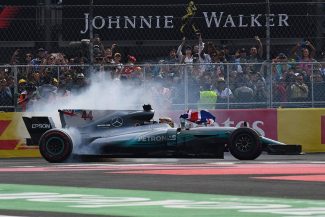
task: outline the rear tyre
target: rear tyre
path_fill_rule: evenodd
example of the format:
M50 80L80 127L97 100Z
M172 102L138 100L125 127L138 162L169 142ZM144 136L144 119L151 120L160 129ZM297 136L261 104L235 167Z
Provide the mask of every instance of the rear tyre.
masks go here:
M259 136L255 130L248 128L238 128L231 134L229 143L228 148L231 154L236 158L240 160L253 160L260 156L263 150L262 146L260 142Z
M52 129L44 133L40 139L39 144L39 149L41 154L48 162L55 163L59 163L64 161L69 158L72 152L73 146L72 140L70 136L65 132L57 129Z

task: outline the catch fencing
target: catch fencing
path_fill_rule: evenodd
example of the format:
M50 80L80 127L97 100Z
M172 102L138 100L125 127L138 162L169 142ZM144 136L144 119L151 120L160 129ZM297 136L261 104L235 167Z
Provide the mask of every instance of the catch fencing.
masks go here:
M86 93L92 88L110 86L119 89L123 88L129 92L124 94L121 100L130 100L134 108L138 108L143 103L151 103L160 108L167 110L210 109L277 108L312 108L325 106L325 62L308 62L304 63L286 62L272 63L262 62L257 64L249 63L240 63L232 64L228 63L206 64L161 64L127 65L117 64L103 65L29 65L0 66L1 76L0 105L1 111L32 111L30 105L37 105L41 108L40 102L53 103L69 99L72 103L75 97ZM106 101L114 98L114 92L105 93L105 87L102 91ZM137 90L139 94L133 98L140 98L131 100L127 97ZM97 101L103 100L101 95Z
M89 61L93 58L89 55L92 46L86 43L98 34L104 46L109 47L114 43L118 44L119 50L125 58L128 54L137 56L138 60L142 62L152 60L156 61L168 55L169 50L179 45L183 36L187 38L187 43L191 46L197 43L197 37L196 33L200 32L205 42L211 42L219 46L225 44L229 46L232 53L243 47L247 49L255 44L254 36L259 36L266 48L264 53L267 60L280 52L286 53L292 46L299 42L311 41L318 49L319 56L324 50L325 26L325 3L321 0L311 1L289 0L284 2L277 0L264 1L260 0L251 0L242 4L232 0L222 0L217 2L213 0L194 0L187 4L182 1L169 0L161 1L156 0L136 2L129 0L110 0L108 6L107 1L99 0L91 0L69 1L69 5L64 1L34 1L13 1L8 5L0 5L0 45L1 49L0 62L5 64L10 62L12 54L18 49L20 50L13 64L25 64L25 53L36 54L38 48L43 47L49 52L62 52L69 56L76 54L86 56Z

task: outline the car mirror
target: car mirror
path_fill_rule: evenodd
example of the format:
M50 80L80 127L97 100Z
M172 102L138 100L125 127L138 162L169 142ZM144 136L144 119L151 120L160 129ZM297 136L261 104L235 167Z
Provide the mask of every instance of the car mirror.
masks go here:
M179 133L181 132L181 128L177 128L176 132Z

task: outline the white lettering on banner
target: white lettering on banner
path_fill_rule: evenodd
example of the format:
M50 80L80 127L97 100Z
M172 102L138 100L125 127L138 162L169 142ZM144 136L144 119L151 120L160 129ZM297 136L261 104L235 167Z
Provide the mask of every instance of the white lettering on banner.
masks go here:
M102 29L105 25L105 20L104 18L100 16L96 16L92 21L92 24L95 29ZM96 21L99 20L100 25L98 26L95 24L99 22Z
M131 20L128 16L124 16L125 21L124 28L128 28L128 24L130 24L132 28L136 28L136 16L132 16L133 18L133 20Z
M173 19L172 21L173 16L164 16L165 20L165 24L164 28L173 28Z
M147 28L151 28L151 24L152 16L148 16L149 20L149 22L144 16L140 16L140 21L141 25L140 23L140 28L144 28L143 23L145 23L147 27Z
M215 28L224 27L224 28L231 27L261 27L263 26L260 21L261 17L262 19L262 14L251 14L250 16L246 16L242 14L236 15L229 14L227 15L224 14L224 12L219 12L218 16L216 12L203 12L203 16L205 20L207 27L208 28L217 27ZM289 17L287 14L270 14L270 26L275 26L274 19L276 16L278 19L278 25L276 25L280 27L285 26L289 26L289 25L288 21ZM239 20L237 22L234 21L234 17ZM225 19L224 20L224 15L227 18Z
M149 28L149 29L153 28L160 29L158 28L170 29L174 28L173 21L174 16L169 15L167 16L163 16L163 20L160 16L155 16L156 21L154 26L153 24L152 26L152 21L153 17L151 16L146 17L142 16L136 17L138 16L122 16L124 17L116 16L107 16L107 20L102 16L95 16L92 21L92 25L95 29L99 30L105 28L103 27L107 26L107 29L118 29L122 28L126 29L130 28L134 29L139 28ZM84 30L81 30L80 33L83 34L87 33L89 29L89 13L84 13L84 20L85 26ZM121 19L124 19L124 23L123 20L121 23Z
M258 18L263 14L258 14L255 18L255 14L251 14L251 27L255 27L255 25L256 23L258 27L261 27L262 26L260 22L259 23Z
M204 17L208 28L211 28L212 23L212 19L213 20L217 28L219 28L222 16L224 12L220 12L219 19L216 17L216 12L212 12L211 15L212 13L210 20L208 17L208 12L203 12Z
M88 26L89 19L89 13L84 13L85 19L85 28L83 32L81 29L80 33L82 34L84 34L88 31L89 25Z
M110 207L128 207L151 206L160 206L164 208L183 209L200 209L223 210L234 210L245 213L262 213L277 215L285 215L288 217L303 216L316 217L325 214L324 203L317 203L301 201L286 201L278 202L274 199L256 201L255 199L249 200L242 198L222 198L216 199L212 198L203 200L188 200L174 199L156 200L146 197L118 197L97 195L77 194L69 194L46 192L25 192L23 193L0 193L0 200L24 200L32 202L49 203L60 203L65 207L84 209L92 209Z
M279 14L279 22L278 26L284 26L282 25L289 26L288 21L287 23L288 18L289 18L287 14Z
M251 127L257 131L263 136L265 136L265 131L260 127L264 125L264 122L262 121L256 120L258 121L254 121L251 125L248 121L247 123L248 127ZM244 123L246 121L240 121L236 123L229 118L227 118L227 120L220 124L223 125L225 127L233 127L233 126L237 128L241 127ZM220 126L219 124L215 122L214 125L219 126Z
M274 22L273 24L274 20L274 16L276 16L274 14L270 14L269 17L269 24L270 26L274 26ZM267 24L266 23L266 25L267 25Z
M119 29L120 27L120 16L116 16L114 19L112 16L108 16L108 28L110 29L114 28L112 26L112 24L116 24L116 29Z
M244 15L239 15L239 27L248 27L248 26L247 22L246 24L243 24L243 19Z
M104 16L95 16L92 21L93 27L98 30L103 29L107 26L107 29L121 29L119 28L130 29L128 28L135 29L139 28L141 29L146 28L151 29L153 28L158 29L162 28L167 29L173 29L174 27L173 20L175 16L169 15L163 16L107 16L107 20ZM261 20L264 15L260 14L255 14L245 15L241 14L237 15L227 14L221 11L222 12L202 12L207 28L231 28L238 27L242 28L253 27L262 27ZM270 22L270 26L274 26L276 25L280 27L285 26L289 26L288 20L289 16L286 14L270 14L269 20ZM84 29L79 32L83 34L87 33L89 29L89 13L84 13ZM276 23L275 18L278 18L277 23ZM265 22L265 26L267 25Z
M156 28L160 28L160 24L159 19L160 21L160 16L156 16Z
M236 27L234 23L233 19L231 15L228 15L224 25L223 27L228 27L227 24L230 23L231 25L231 27Z

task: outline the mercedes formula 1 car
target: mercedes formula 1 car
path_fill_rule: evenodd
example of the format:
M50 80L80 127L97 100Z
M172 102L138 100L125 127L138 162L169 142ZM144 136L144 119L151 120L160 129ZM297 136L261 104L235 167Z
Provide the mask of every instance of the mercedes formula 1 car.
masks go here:
M144 105L142 110L137 111L131 110L59 110L59 114L62 127L56 129L51 117L22 117L31 137L26 142L32 144L39 144L40 153L48 162L63 162L73 155L84 155L116 157L153 157L224 158L224 152L228 151L236 158L240 160L253 160L260 156L263 151L274 154L299 154L301 151L301 145L288 145L262 136L256 130L244 126L239 128L231 127L225 127L207 126L201 123L195 127L185 123L182 115L181 127L177 128L173 126L175 124L168 118L160 118L159 121L153 121L154 111L150 105Z

